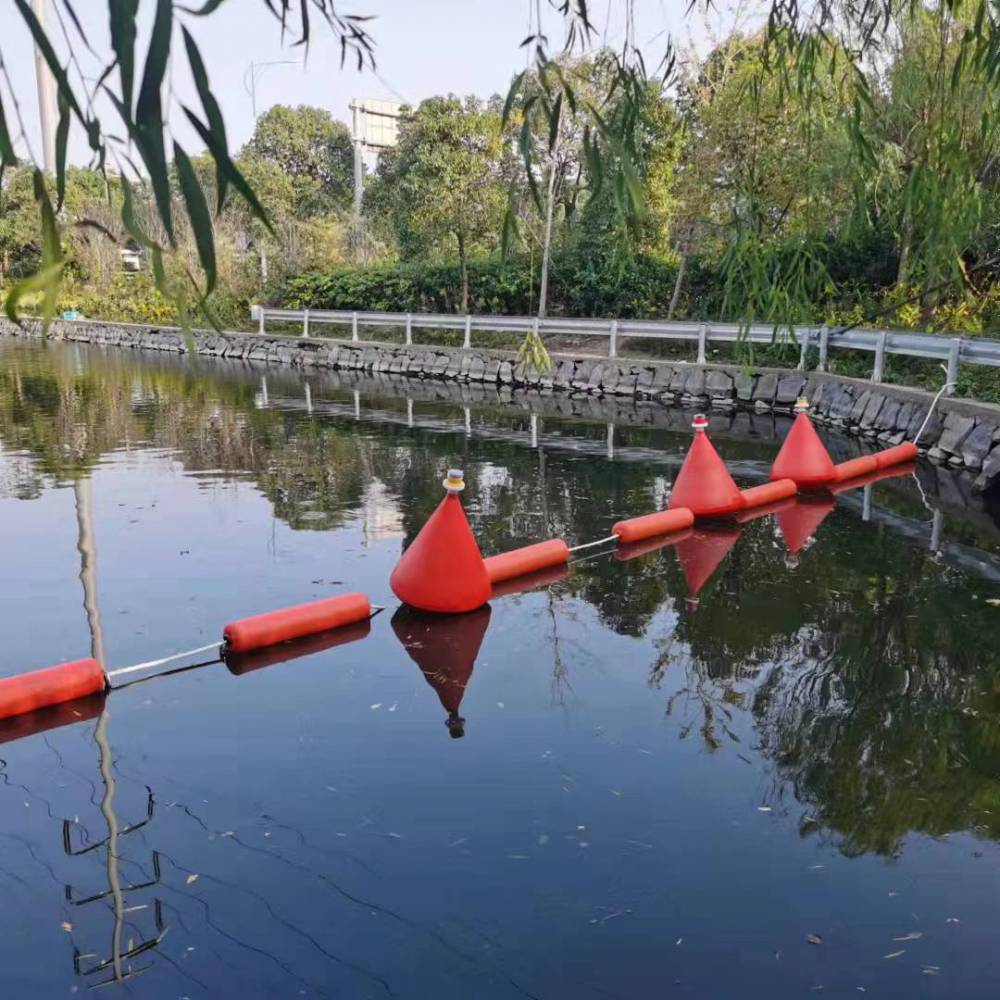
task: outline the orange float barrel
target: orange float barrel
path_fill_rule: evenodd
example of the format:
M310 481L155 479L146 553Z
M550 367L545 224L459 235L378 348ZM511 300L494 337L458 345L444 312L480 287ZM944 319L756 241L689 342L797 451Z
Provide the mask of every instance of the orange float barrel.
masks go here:
M905 442L873 454L880 470L896 465L915 461L919 454L917 446L912 442Z
M553 566L565 564L569 557L569 548L562 539L551 539L486 558L485 564L490 580L494 584Z
M878 463L873 455L868 454L835 465L836 475L835 483L842 483L877 471Z
M630 544L654 537L685 530L694 524L694 515L690 509L683 507L674 508L617 522L612 528L612 534L617 536L621 543Z
M688 508L696 518L723 516L735 513L744 507L744 499L738 487L732 479L721 458L706 434L708 421L704 414L698 414L693 419L694 438L673 486L668 505L669 509Z
M390 576L390 586L399 599L414 608L437 613L458 613L471 611L484 605L492 596L492 583L483 558L468 523L459 495L465 485L461 469L451 469L443 484L447 492L445 497L403 555Z
M348 625L370 618L372 611L367 595L361 593L351 593L237 620L225 626L224 635L227 653L244 653Z
M772 467L770 475L771 480L791 479L802 489L813 489L822 488L836 479L836 472L834 464L807 414L808 402L805 398L800 398L795 405L797 415Z
M0 719L5 719L101 693L106 689L107 683L103 670L96 660L88 658L70 662L18 676L0 679Z
M799 490L796 484L792 479L780 479L741 491L744 501L744 508L750 509L772 504L795 496Z

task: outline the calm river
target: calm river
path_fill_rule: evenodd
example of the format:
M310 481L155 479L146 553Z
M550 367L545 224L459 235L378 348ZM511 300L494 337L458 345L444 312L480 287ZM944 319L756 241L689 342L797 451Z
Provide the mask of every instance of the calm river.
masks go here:
M0 677L97 652L111 669L213 642L229 619L353 589L387 607L363 632L284 652L285 662L213 663L0 728L0 995L16 1000L90 991L139 997L568 998L877 996L996 998L1000 985L1000 538L996 514L969 495L968 481L930 467L780 520L773 516L628 559L596 554L544 588L497 598L471 616L430 619L400 610L387 585L390 570L440 499L443 470L464 467L466 509L485 554L558 535L572 544L606 536L613 521L660 507L690 439L689 414L620 401L499 399L438 383L378 383L370 379L59 345L0 341ZM763 480L787 422L713 417L712 437L743 485ZM830 447L846 457L857 442L830 435ZM790 556L789 541L815 531L815 539Z

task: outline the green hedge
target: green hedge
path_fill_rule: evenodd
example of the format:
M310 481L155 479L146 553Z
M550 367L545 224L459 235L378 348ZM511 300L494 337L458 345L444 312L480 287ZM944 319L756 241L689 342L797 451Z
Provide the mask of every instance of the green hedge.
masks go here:
M344 266L291 278L282 293L282 305L291 308L373 311L457 312L461 303L461 268L457 262L433 262ZM675 263L648 255L636 255L619 261L573 252L555 257L551 265L548 311L551 315L661 318L666 315L676 276ZM537 308L537 262L491 258L474 259L469 265L470 311L477 314L531 315ZM711 272L696 264L689 267L685 282L684 308L678 315L690 315L689 303L697 303L697 314L708 316L718 307Z

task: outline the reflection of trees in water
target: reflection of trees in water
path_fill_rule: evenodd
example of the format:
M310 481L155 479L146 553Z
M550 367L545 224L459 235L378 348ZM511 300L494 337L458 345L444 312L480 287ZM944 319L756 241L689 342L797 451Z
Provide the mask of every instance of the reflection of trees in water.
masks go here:
M653 621L678 616L659 645L650 681L683 690L668 707L711 747L726 746L742 712L751 712L764 752L777 763L778 775L847 851L893 853L911 829L934 834L966 829L1000 838L1000 655L995 647L997 611L969 598L979 584L963 571L948 567L894 533L836 515L824 522L821 538L792 573L770 520L749 525L706 586L697 612L684 610L685 581L671 548L625 563L606 557L584 561L560 584L549 605L553 642L557 644L569 594L593 606L606 626L622 635L647 636ZM466 465L466 504L483 551L487 554L555 535L579 540L603 537L617 518L661 507L662 487L641 463L582 460L571 452L545 452L478 437L471 447L456 410L455 434L434 434L387 422L356 423L290 409L258 407L257 376L252 370L161 364L109 354L96 366L79 363L70 350L16 353L0 376L0 437L6 450L33 455L35 475L60 480L78 476L106 453L138 443L171 451L188 469L251 478L269 499L277 516L296 528L333 529L354 519L374 478L384 484L389 503L397 504L405 538L412 539L441 498L440 472L447 463ZM559 672L555 692L565 691L565 672ZM314 386L313 403L322 403L322 390Z
M685 673L671 707L684 706L687 729L697 724L708 748L722 746L732 709L744 705L752 713L762 752L776 763L779 781L807 805L811 819L802 832L827 829L846 853L896 853L911 830L936 836L963 829L1000 840L1000 655L995 644L995 611L969 598L977 583L887 531L872 532L872 544L852 544L853 524L831 525L819 551L813 552L797 574L784 574L768 530L746 532L717 586L717 599L681 618L654 665L650 679L658 686L667 670Z

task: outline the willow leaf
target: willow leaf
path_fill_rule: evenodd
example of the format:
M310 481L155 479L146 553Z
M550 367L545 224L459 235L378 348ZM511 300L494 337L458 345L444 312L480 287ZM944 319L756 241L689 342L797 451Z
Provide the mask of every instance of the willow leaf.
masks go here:
M2 99L0 99L0 181L6 167L16 165L17 159L6 120Z
M218 143L222 148L228 149L225 125L219 106L210 88L206 69L198 47L189 32L184 27L183 37L193 77L206 115L208 127L215 136ZM216 162L217 202L216 212L220 214L225 205L228 188L228 177L217 160Z
M57 209L61 210L65 196L67 144L70 121L70 109L61 92L58 97L59 117L55 139L56 176L57 184Z
M179 144L174 142L174 157L181 189L194 235L201 265L206 277L205 297L211 294L215 287L217 278L215 249L211 215L203 191L188 155Z
M135 64L136 20L138 8L138 0L109 0L109 22L112 46L119 69L122 98L130 113L132 108Z
M182 106L183 111L208 148L218 167L224 170L228 181L246 201L253 213L273 235L274 231L271 222L253 190L231 158L226 148L219 143L218 139L208 127L186 106Z

